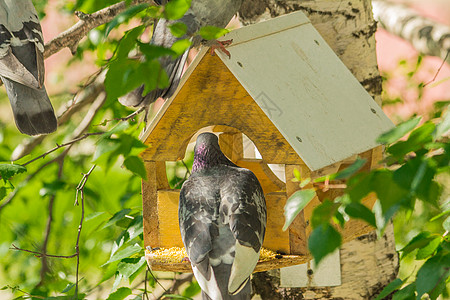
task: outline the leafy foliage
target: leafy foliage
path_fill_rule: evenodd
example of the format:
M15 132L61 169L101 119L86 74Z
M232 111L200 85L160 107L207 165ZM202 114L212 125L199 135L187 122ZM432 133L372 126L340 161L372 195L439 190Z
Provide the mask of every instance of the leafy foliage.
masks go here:
M379 137L379 141L386 144L388 154L385 159L389 167L366 171L359 171L364 164L360 159L351 166L339 173L316 179L316 183L328 180L348 179L344 195L331 201L327 200L315 208L311 217L312 232L308 242L309 249L317 263L340 246L342 238L336 227L343 226L348 219L362 219L381 232L392 217L395 223L396 215L412 215L419 202L424 206L428 206L439 213L430 220L442 219L441 226L436 232L421 231L400 250L402 260L407 260L412 254L417 261L425 261L415 273L413 279L396 279L381 292L379 300L394 292L393 299L419 299L425 294L431 299L437 299L438 295L446 294L446 284L450 279L450 242L447 236L450 222L448 203L444 202L442 182L448 182L450 178L450 145L448 137L448 112L443 112L441 117L432 122L428 121L418 126L420 118L415 118L405 122ZM377 195L379 205L375 205L373 211L360 202L371 192ZM290 221L299 211L292 213L287 204L285 211ZM287 203L298 201L298 196L294 194ZM312 190L301 190L304 192Z

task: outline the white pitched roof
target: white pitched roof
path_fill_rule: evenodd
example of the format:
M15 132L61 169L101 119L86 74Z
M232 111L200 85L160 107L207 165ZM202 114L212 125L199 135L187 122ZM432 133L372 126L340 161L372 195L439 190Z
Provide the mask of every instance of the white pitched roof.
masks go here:
M231 54L231 58L216 50L217 55L266 114L311 170L316 170L378 146L375 140L380 134L392 128L393 124L377 104L336 55L302 12L296 12L235 30L224 36L221 40L233 39L233 43L226 48ZM210 55L208 50L203 47L186 71L174 95L166 101L150 125L146 137L161 119L164 113L202 59L206 55Z
M372 98L336 55L302 12L296 12L232 31L222 38L224 40L233 39L233 43L226 48L231 54L231 59L219 51L215 51L224 63L263 110L311 170L316 170L377 146L375 139L382 133L392 128L392 123Z

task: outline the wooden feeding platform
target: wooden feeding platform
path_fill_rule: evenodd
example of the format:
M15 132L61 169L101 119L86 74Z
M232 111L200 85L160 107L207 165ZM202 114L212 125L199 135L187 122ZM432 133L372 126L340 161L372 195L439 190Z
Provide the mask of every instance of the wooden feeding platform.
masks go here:
M279 254L259 262L255 271L261 271L304 263L310 259L307 249L307 238L311 230L309 219L315 206L325 199L333 199L343 193L341 189L331 189L326 192L320 192L296 218L287 231L282 231L284 220L284 207L288 198L301 187L294 180L293 170L298 168L303 178L315 178L336 172L350 165L359 157L367 159L365 169L375 168L382 157L382 149L375 141L378 135L394 127L380 108L333 52L303 13L297 12L229 32L223 39L233 39L233 43L227 49L231 54L231 59L219 52L212 56L207 49L202 49L186 71L175 94L166 101L143 136L143 141L148 147L142 154L149 179L142 184L143 201L144 241L146 247L165 249L175 247L183 248L178 223L179 190L169 188L166 172L166 162L183 159L188 145L197 133L208 128L218 134L220 146L227 157L239 166L252 170L262 185L267 205L267 227L263 247ZM147 261L152 270L190 272L190 264L155 256L153 252L146 252ZM374 229L363 222L351 220L341 232L345 242ZM251 140L260 154L260 158L244 157L243 134ZM269 164L283 164L285 172L285 180L278 179ZM377 198L371 194L362 202L371 208Z

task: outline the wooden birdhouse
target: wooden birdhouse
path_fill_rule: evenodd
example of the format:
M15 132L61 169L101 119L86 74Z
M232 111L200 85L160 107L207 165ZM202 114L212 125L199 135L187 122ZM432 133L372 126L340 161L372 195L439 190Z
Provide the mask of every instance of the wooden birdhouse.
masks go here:
M261 182L265 195L268 213L267 229L263 247L283 255L273 256L257 264L256 271L268 270L306 262L310 259L307 252L307 238L311 230L309 221L313 208L326 198L334 199L341 191L332 189L320 193L297 217L287 231L281 231L285 220L283 214L286 201L300 186L292 181L294 169L298 169L303 177L317 177L336 172L351 164L358 156L368 159L365 168L373 168L381 159L381 148L375 141L378 135L394 127L380 108L330 48L303 13L297 12L232 31L223 38L234 42L226 49L231 53L231 58L218 51L212 56L206 48L200 51L185 73L176 93L166 101L144 134L143 140L148 147L142 155L148 172L148 181L143 181L143 210L145 247L160 248L183 247L178 224L178 212L179 190L169 188L166 173L166 162L183 159L188 145L196 133L207 128L218 133L222 151L237 165L252 170ZM190 272L190 263L157 258L152 252L147 252L146 257L153 270ZM362 222L350 221L342 232L345 241L372 230ZM243 133L252 142L259 152L258 158L245 156ZM285 170L285 179L277 177L270 167L271 164L281 164ZM365 204L371 207L376 199L371 195L365 199Z

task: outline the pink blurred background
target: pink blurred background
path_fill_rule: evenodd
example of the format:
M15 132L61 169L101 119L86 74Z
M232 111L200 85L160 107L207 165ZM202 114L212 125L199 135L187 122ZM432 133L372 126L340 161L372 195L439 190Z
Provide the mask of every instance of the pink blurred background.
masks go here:
M404 100L404 104L388 105L383 108L394 122L406 119L414 114L427 115L433 108L433 103L437 101L450 100L450 65L445 63L435 80L424 88L422 100L418 101L417 91L413 88L408 88L412 84L422 82L428 82L433 79L442 63L441 59L434 57L425 57L420 68L410 81L405 80L404 74L414 67L418 53L408 42L390 34L383 29L379 29L376 34L377 46L377 53L379 68L382 74L387 74L390 79L385 86L384 94L390 98L400 97ZM74 93L78 88L97 68L94 63L96 58L90 54L86 56L83 62L75 62L68 69L66 63L73 57L68 49L64 49L46 60L46 82L47 88L51 94L67 92ZM78 19L70 14L62 15L59 9L64 1L58 0L49 0L47 15L42 21L45 42L48 41L75 23ZM405 2L413 7L418 13L450 26L450 0L411 0L398 2ZM406 63L399 69L399 63L403 59Z

